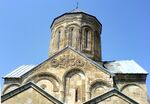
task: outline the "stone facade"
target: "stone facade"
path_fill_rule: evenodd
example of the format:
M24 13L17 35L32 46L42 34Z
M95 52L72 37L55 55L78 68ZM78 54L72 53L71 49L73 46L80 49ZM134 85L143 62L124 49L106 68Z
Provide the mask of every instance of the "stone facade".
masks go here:
M101 35L100 37L102 27L101 23L95 17L78 10L75 10L69 13L66 13L54 19L54 20L51 26L51 33L52 31L50 46L49 54L49 58L40 64L32 68L26 72L22 71L21 75L18 70L25 70L23 69L19 69L4 77L4 86L2 94L2 104L49 104L85 104L139 104L148 104L147 99L147 91L145 82L147 73L134 74L114 73L104 65L106 64L101 59ZM32 82L33 84L29 83ZM15 77L12 76L15 75Z

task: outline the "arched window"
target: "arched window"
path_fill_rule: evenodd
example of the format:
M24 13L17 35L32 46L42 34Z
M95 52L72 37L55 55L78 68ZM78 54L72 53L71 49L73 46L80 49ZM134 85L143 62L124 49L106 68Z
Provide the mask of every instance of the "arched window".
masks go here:
M60 38L61 32L62 31L58 30L57 37L58 41L57 39L57 47L59 50L60 46Z
M87 29L86 28L84 34L85 38L85 42L84 47L87 48L88 48L88 44L89 34L89 30Z
M85 87L85 76L83 72L77 69L74 69L70 71L64 76L65 80L65 86L64 84L65 88L65 95L64 99L65 97L65 102L68 104L78 104L76 103L80 104L83 100L84 101L86 100L82 97L85 96L85 89L84 91Z

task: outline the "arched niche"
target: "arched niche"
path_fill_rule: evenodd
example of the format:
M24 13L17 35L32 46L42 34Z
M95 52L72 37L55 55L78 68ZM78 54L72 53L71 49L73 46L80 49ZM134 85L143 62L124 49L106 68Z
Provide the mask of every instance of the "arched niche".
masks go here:
M2 94L5 94L9 92L14 90L20 86L20 84L11 84L7 86L6 86L3 91Z
M142 104L145 100L146 102L147 97L146 99L146 94L144 90L143 91L142 87L136 84L127 84L121 88L121 92L131 98L138 102L140 104Z
M64 28L65 27L61 26L59 27L55 30L55 31L53 35L52 43L52 47L53 46L58 50L62 47L63 47L65 43L64 43L63 39L65 38L64 29Z
M54 95L54 92L57 91L58 91L58 89L55 81L50 79L44 78L39 79L36 83L36 84L42 88L44 90L52 95Z
M69 46L71 46L76 49L80 49L80 43L81 39L80 32L80 26L77 24L70 24L66 26L66 28L68 35L68 40L69 44L68 42Z
M85 76L84 72L79 69L73 69L71 70L64 75L64 98L66 99L64 99L67 104L77 104L85 101Z
M90 89L89 87L90 94L90 98L92 98L100 95L106 92L107 89L108 91L108 89L111 85L105 81L102 80L102 79L98 79L90 83Z
M86 50L91 51L92 45L92 38L93 30L90 26L86 25L84 26L82 26L82 41L83 49Z
M43 73L40 73L33 75L24 81L24 83L26 83L32 81L37 84L37 85L43 89L47 92L50 93L50 94L55 96L56 94L57 93L58 93L60 89L61 83L60 79L55 75L51 73L45 72L41 72Z

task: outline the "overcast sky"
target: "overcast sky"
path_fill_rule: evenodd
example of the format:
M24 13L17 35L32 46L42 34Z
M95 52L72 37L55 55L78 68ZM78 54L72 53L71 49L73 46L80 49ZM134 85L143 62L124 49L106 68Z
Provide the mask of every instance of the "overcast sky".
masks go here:
M73 10L76 6L77 0L0 0L0 76L2 77L16 68L22 65L27 64L36 64L36 65L40 63L48 58L48 50L51 32L50 34L50 26L54 18L66 12ZM130 60L130 59L134 60L143 67L146 71L150 72L150 38L150 0L90 0L78 0L80 9L92 15L96 16L98 20L102 23L103 27L102 34L102 52L103 60ZM148 90L150 87L150 76L148 76L147 80ZM3 83L2 78L1 79L1 84Z

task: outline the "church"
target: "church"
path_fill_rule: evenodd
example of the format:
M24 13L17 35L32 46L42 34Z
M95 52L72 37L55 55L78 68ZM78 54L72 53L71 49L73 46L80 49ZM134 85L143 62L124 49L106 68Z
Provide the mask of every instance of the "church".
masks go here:
M1 104L148 104L147 90L146 85L146 78L148 74L144 69L133 60L107 61L102 61L101 45L101 41L102 25L98 19L94 16L80 10L77 8L73 10L65 13L55 18L52 23L50 27L51 31L51 37L49 51L49 57L44 61L37 65L23 65L17 68L3 77L4 82L1 99Z

